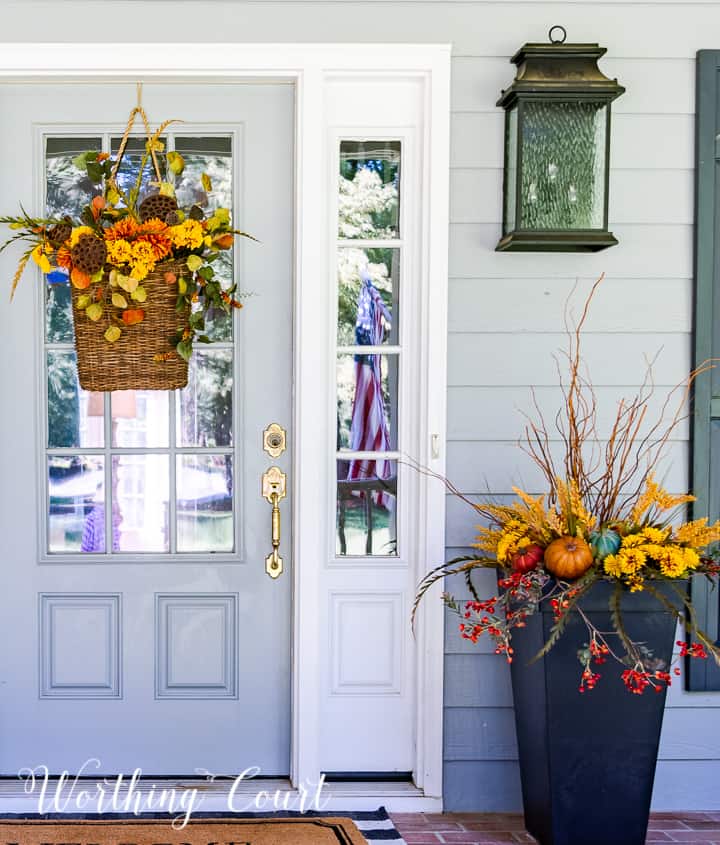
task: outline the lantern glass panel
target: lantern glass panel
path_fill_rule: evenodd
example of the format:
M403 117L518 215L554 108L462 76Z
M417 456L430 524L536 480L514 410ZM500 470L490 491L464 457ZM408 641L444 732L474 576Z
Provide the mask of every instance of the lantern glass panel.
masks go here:
M508 111L506 121L506 150L505 173L504 210L504 234L514 230L516 226L517 165L518 127L518 110L516 106Z
M551 230L604 229L607 154L606 145L607 103L590 102L526 101L523 106L522 132L521 219L519 228L527 230ZM508 204L515 202L513 189Z

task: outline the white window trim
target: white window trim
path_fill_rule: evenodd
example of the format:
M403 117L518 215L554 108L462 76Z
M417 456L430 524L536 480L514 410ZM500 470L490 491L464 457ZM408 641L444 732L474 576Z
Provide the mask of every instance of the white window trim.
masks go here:
M425 340L417 390L424 413L418 421L421 449L413 458L436 473L445 473L449 146L450 76L450 46L445 44L225 44L17 43L4 45L0 55L0 79L6 81L72 80L93 77L134 81L153 78L207 80L281 78L296 84L296 128L295 285L302 295L295 295L294 403L294 587L291 780L296 785L317 781L319 774L319 694L322 633L319 626L320 578L327 550L326 520L317 518L317 505L328 500L324 474L316 469L327 464L327 443L334 443L334 433L322 430L328 421L319 421L318 408L326 408L332 349L327 333L332 304L327 301L329 238L326 197L317 190L318 174L325 173L327 137L324 116L324 91L329 79L340 75L372 80L410 76L423 79L425 100L422 176L421 284L426 299L419 331ZM336 795L345 808L385 805L396 810L437 810L442 802L443 608L439 601L426 601L421 610L416 642L416 761L414 775L417 792L355 788ZM443 486L424 479L419 485L416 527L419 537L419 558L415 563L418 577L444 557L445 493ZM192 71L184 62L192 54Z

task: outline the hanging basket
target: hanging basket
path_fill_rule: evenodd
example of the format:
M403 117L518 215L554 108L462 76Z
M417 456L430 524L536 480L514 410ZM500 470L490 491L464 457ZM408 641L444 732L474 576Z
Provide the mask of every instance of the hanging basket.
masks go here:
M175 180L185 168L183 157L176 151L167 152L167 169L163 175L158 159L165 146L160 136L174 120L163 121L153 133L141 103L138 85L138 104L131 112L114 161L108 153L91 150L74 157L73 165L86 173L94 194L79 216L36 218L26 214L0 217L0 224L10 225L14 233L0 246L0 252L16 240L30 244L21 258L12 282L11 297L25 268L32 261L45 275L57 270L69 276L79 383L84 390L94 392L133 390L175 390L188 385L188 362L196 342L211 343L204 324L208 313L231 313L242 306L236 294L238 284L225 285L212 264L222 251L232 249L235 236L253 237L233 227L229 208L212 206L209 196L213 190L210 175L202 173L197 201L180 208L175 191ZM136 175L123 187L117 179L133 126L138 116L144 125L145 147ZM150 159L153 171L148 180L144 169Z
M131 331L125 331L115 343L108 343L103 337L108 324L103 320L95 322L88 319L76 307L77 298L84 293L72 286L73 313L78 372L80 385L85 391L148 390L170 390L186 387L188 379L188 363L179 356L169 340L188 325L190 308L185 303L179 311L176 307L177 299L177 286L166 283L165 274L171 272L180 275L181 265L171 260L160 264L146 276L142 283L148 295L143 307L146 317L142 323L133 326Z

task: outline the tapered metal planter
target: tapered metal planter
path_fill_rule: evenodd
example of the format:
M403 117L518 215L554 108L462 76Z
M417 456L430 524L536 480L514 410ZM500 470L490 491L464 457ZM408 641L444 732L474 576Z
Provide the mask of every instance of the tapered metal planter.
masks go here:
M646 835L666 693L647 689L641 696L629 693L620 678L624 668L611 658L596 670L602 675L596 688L581 694L578 690L581 668L576 652L587 640L585 624L575 611L563 635L548 655L529 665L548 637L554 621L550 607L530 617L526 627L513 634L514 660L511 668L526 829L543 845L644 845ZM633 641L645 643L655 656L670 664L677 621L650 594L624 592L621 605L625 627ZM601 581L579 604L600 631L614 630L607 604L614 586ZM666 586L662 592L677 606L682 603L676 593Z

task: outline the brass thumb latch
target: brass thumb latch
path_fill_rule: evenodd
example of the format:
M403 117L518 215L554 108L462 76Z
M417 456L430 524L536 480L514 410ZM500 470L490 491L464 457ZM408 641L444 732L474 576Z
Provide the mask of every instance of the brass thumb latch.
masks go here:
M279 553L279 549L281 538L281 517L279 503L286 495L286 475L276 466L272 466L262 475L262 496L272 505L271 532L272 551L266 558L266 572L270 577L275 579L283 572L283 560Z

